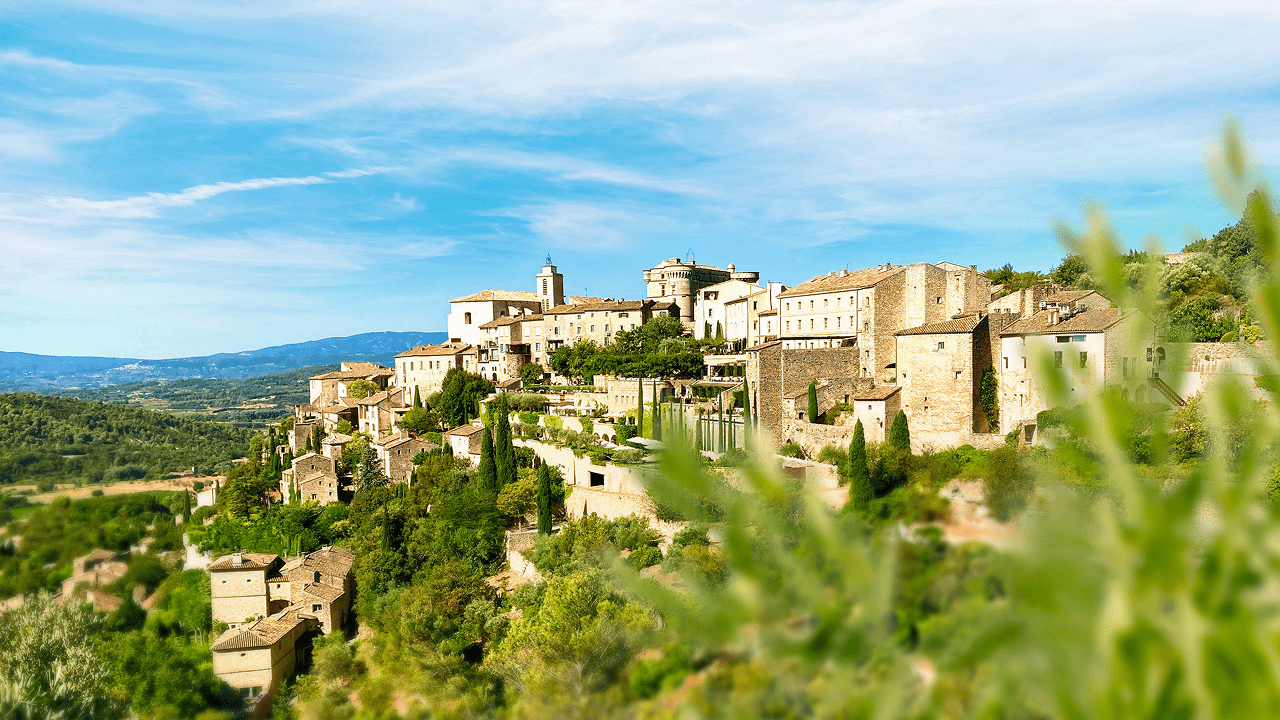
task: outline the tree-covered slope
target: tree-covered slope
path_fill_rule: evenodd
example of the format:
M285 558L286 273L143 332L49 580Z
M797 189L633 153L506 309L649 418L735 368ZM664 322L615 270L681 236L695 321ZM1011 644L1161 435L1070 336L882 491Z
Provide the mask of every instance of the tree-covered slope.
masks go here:
M91 482L153 476L194 467L205 473L216 465L244 455L252 430L125 406L22 393L0 395L0 483L86 480Z

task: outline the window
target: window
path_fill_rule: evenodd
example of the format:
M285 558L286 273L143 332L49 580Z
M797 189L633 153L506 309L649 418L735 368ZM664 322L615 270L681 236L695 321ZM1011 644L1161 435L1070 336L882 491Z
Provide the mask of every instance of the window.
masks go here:
M1146 350L1146 362L1152 362L1153 358L1153 348L1148 347Z
M547 279L544 278L542 281L542 292L545 293L547 292Z
M869 332L869 322L864 321L863 330L863 332Z
M946 343L941 341L937 343L936 350L940 351L945 349L946 345L944 344Z
M320 612L321 610L321 604L313 604L312 607L312 612Z
M790 312L790 304L788 301L785 305L786 311Z
M1083 335L1075 335L1071 336L1072 342L1084 342L1087 338Z
M814 300L811 299L809 302L809 308L810 310L814 309Z
M815 325L814 319L810 317L810 329L813 330Z
M942 297L940 296L939 295L936 299L936 304L941 304L942 302Z
M758 301L753 301L752 304L752 309L757 311L758 307Z
M836 316L837 324L837 328L840 328L842 319L840 316Z
M828 318L824 317L823 320L823 329L827 329L828 325Z
M600 487L604 485L605 481L603 473L589 471L589 487Z
M464 314L464 324L468 324L468 325L472 324L472 315L469 311Z
M828 300L824 298L824 306L823 304L824 309L827 309L828 307Z
M1008 369L1009 367L1009 362L1008 357L1004 357L1003 360L1003 365L1004 369Z
M1056 336L1056 342L1061 343L1066 343L1071 341L1071 336Z
M785 329L788 331L790 331L790 322L789 320L785 322Z
M1079 367L1083 368L1087 367L1087 357L1088 353L1085 351L1081 351L1079 354Z
M1062 351L1054 351L1055 367L1060 368L1063 366L1063 355Z
M593 324L591 325L590 326L590 330L591 332L595 332L595 325Z
M1024 357L1022 359L1022 363L1023 369L1027 369L1027 359L1028 358Z
M954 372L955 378L955 380L958 381L961 379L961 371L956 371Z

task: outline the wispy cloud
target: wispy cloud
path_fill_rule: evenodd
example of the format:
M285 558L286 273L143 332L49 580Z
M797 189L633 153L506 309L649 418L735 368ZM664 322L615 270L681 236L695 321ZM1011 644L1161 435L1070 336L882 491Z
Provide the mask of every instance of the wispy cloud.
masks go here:
M162 209L189 206L228 192L241 192L293 186L302 186L333 183L339 180L356 178L391 172L397 168L375 167L323 173L311 176L262 178L233 182L221 182L196 186L172 193L151 192L143 195L114 200L91 200L74 197L44 197L33 199L34 203L48 210L66 214L77 219L108 218L125 219L154 218Z

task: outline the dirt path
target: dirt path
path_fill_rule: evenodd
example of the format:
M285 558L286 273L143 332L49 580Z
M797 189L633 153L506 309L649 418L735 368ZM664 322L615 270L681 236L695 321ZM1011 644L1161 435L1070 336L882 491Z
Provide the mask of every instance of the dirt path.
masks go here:
M220 482L226 479L222 476L193 476L187 475L161 480L147 480L127 481L105 484L80 486L68 485L57 485L52 492L38 493L27 496L30 502L36 504L46 504L56 497L65 496L73 500L77 500L91 497L94 490L101 490L103 495L118 495L154 491L172 491L191 490L197 480L207 486L216 481ZM12 490L37 489L33 485L12 486Z

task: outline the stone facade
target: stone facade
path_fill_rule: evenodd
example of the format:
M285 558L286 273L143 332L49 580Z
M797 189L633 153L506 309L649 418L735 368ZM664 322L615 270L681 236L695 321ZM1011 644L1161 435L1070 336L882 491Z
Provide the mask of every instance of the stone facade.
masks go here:
M384 439L372 444L384 472L392 483L410 483L415 467L411 461L418 452L435 450L439 446L427 440L401 433Z
M563 345L570 345L583 340L591 340L602 347L612 344L618 332L634 330L655 317L664 316L677 316L679 308L671 302L641 301L612 301L563 305L544 312L543 336L546 340L548 353Z
M472 344L451 342L435 345L419 345L396 356L394 374L396 385L403 390L402 401L408 405L412 405L415 389L423 402L427 396L440 390L448 371L454 368L461 368L469 372L478 372L477 351Z
M367 362L342 362L339 370L309 377L310 404L319 408L332 404L347 396L347 385L358 380L366 380L371 382L379 389L385 389L394 380L394 370Z
M474 465L478 465L482 447L484 427L476 425L464 425L450 430L445 433L443 439L450 447L454 456L468 460Z
M738 325L731 327L726 311L727 304L758 293L764 293L765 289L756 284L735 279L731 279L698 290L695 295L695 309L693 321L694 338L701 339L719 336L731 340L745 340L746 322L745 312L738 319Z
M759 279L759 274L752 272L738 272L732 263L727 270L712 266L699 265L693 261L683 261L678 258L671 258L650 269L644 271L643 277L646 284L647 298L662 304L674 303L679 309L678 318L691 322L695 320L695 306L698 292L704 288L733 279L755 284Z
M766 427L778 434L788 420L796 418L796 397L806 396L801 410L807 409L807 388L811 382L819 385L819 405L822 412L839 402L848 402L859 394L875 386L870 378L860 377L858 347L789 350L782 347L781 340L764 345L748 349L746 379L753 415Z
M412 402L412 397L405 401L403 388L390 388L357 401L358 430L375 439L392 434L395 430L398 419L403 416L404 408Z
M293 460L292 466L281 473L280 492L285 504L293 503L294 490L303 503L314 502L323 505L339 502L340 483L336 471L336 459L317 453L308 453Z
M979 402L980 381L991 365L991 343L987 316L968 315L945 322L929 324L897 333L898 381L901 388L901 408L907 415L913 441L938 447L955 445L960 436L989 430L989 424Z
M481 325L501 317L541 312L543 299L537 292L485 290L474 294L451 301L447 324L450 344L479 345L482 339Z

